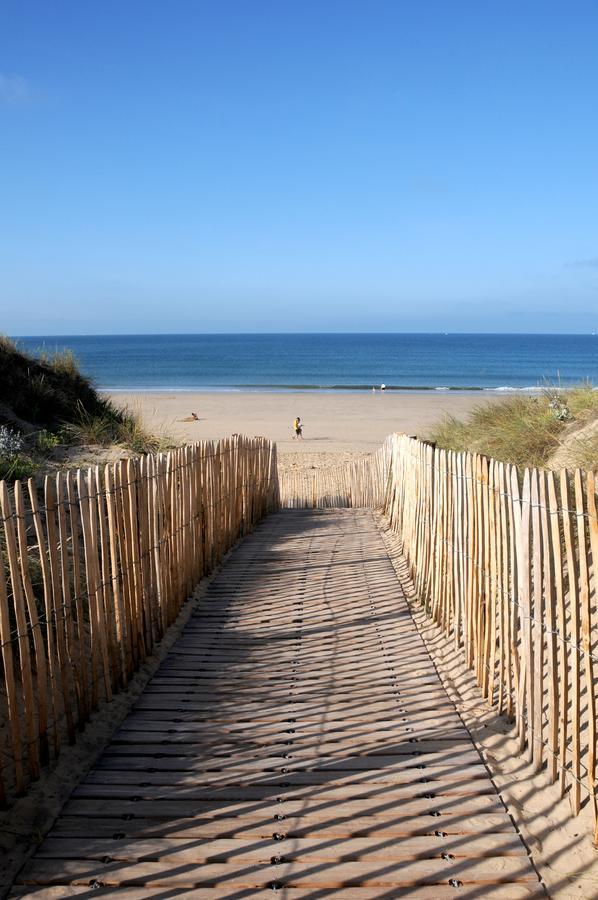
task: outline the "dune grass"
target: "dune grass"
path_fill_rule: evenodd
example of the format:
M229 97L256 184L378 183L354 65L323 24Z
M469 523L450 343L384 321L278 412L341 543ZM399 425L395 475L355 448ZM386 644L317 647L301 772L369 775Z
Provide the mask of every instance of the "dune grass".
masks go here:
M91 445L107 446L118 444L138 454L157 452L173 445L169 436L159 436L151 433L144 428L139 414L126 408L120 409L116 407L108 400L103 400L101 408L94 413L89 413L81 406L73 423L66 424L64 430L72 442Z
M75 356L69 351L34 356L25 352L10 338L0 335L0 425L8 429L21 446L17 452L0 447L0 478L11 480L28 476L43 467L43 461L49 459L59 445L94 445L103 447L116 446L137 454L160 451L174 444L167 435L154 435L144 428L139 414L129 409L120 409L107 398L100 395L88 378L82 374Z
M19 454L12 456L6 456L0 453L0 480L11 482L18 480L24 481L35 475L39 468L39 464L34 462L32 458L25 454Z
M449 416L432 430L427 436L443 449L476 452L506 462L522 466L551 467L553 458L566 448L563 465L590 468L598 467L598 436L587 431L593 422L598 422L598 391L587 383L568 390L545 389L539 396L513 395L478 406L465 421Z

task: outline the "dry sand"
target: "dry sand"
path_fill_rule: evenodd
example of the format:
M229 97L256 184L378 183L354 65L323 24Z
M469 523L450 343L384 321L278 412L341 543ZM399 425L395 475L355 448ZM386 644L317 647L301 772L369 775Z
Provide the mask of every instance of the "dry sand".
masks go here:
M364 394L286 393L193 393L118 393L111 395L114 402L140 412L148 428L156 432L165 432L180 440L190 441L219 439L234 433L264 436L276 441L284 468L294 463L324 466L341 463L350 456L374 452L388 434L396 431L423 436L432 424L448 414L464 417L475 406L489 399L488 395L432 392L412 393L377 393ZM304 423L304 441L293 440L292 424L298 414ZM199 421L188 421L192 412L198 413Z

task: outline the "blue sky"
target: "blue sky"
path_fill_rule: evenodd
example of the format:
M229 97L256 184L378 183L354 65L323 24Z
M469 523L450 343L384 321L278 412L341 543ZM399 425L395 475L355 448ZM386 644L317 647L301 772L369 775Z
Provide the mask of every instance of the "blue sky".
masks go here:
M82 2L4 0L0 8L0 330L13 334L241 331L598 331L598 4L594 2L364 2L326 0L280 3L257 0Z

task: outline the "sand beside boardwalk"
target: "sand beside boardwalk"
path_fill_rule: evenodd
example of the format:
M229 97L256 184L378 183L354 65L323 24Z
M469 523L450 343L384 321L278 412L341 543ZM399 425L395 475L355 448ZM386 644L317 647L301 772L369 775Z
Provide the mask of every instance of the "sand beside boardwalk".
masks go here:
M283 466L294 463L305 464L308 460L286 456L292 454L310 455L309 464L324 466L342 462L353 454L371 453L377 449L388 434L396 431L423 436L430 426L447 414L465 416L474 407L491 399L488 394L443 393L439 392L405 393L378 392L365 394L204 392L156 393L116 393L111 395L114 402L139 411L148 428L155 432L165 432L182 441L215 440L235 433L264 436L277 442ZM292 423L297 414L304 421L304 442L293 440ZM191 412L196 412L201 421L184 422Z

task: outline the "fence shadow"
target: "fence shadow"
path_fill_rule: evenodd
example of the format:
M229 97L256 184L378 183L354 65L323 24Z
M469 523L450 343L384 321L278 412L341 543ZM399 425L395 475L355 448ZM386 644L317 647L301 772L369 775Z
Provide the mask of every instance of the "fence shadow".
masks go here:
M199 896L200 887L230 899L273 893L291 898L356 897L527 897L544 895L526 852L469 736L441 684L432 661L412 621L389 557L368 511L280 513L268 518L237 548L209 588L204 601L90 775L76 791L20 880L34 896L33 882L60 885L74 883L77 896L98 896L128 885L141 897Z

